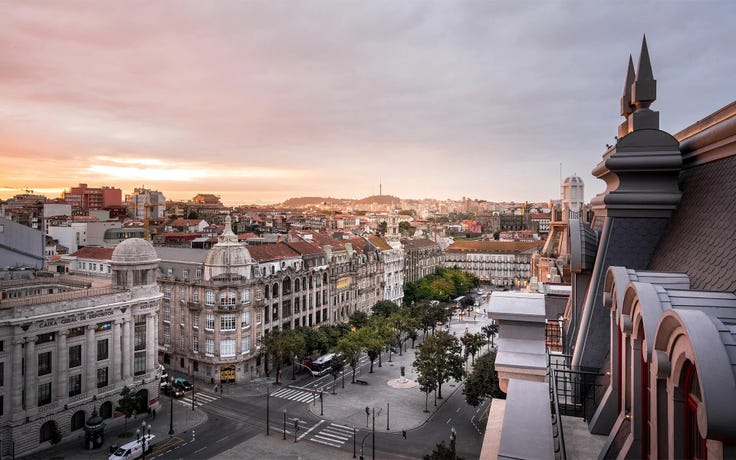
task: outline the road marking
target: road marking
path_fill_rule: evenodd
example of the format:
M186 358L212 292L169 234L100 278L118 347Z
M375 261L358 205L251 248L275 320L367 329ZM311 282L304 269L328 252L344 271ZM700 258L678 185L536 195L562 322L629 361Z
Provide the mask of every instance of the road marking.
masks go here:
M299 435L298 439L301 439L307 435L316 428L320 426L326 420L320 420L318 423L313 426L308 430L300 436Z
M449 424L451 422L452 418L449 418L446 422L446 424Z
M321 443L319 444L327 445L333 447L341 447L343 443L337 444L324 441L320 440L321 439L312 438L311 440L314 442Z
M195 451L194 454L196 454L206 449L208 447L206 446L203 447Z
M218 443L225 440L229 438L229 434L228 436L226 436L217 440L216 442Z

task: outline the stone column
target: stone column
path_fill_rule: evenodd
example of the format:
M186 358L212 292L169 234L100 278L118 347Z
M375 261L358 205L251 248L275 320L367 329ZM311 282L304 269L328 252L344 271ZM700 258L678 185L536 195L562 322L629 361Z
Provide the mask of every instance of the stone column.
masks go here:
M13 340L12 359L11 388L11 404L10 411L12 412L14 420L23 416L23 403L22 398L24 385L24 381L22 365L23 357L23 348L24 338L17 338Z
M86 355L85 366L86 368L84 390L86 392L95 392L97 387L96 373L97 367L97 350L95 336L96 325L86 325Z
M26 404L26 412L32 412L37 406L37 359L35 345L37 340L36 336L26 337L25 361L26 365L25 374Z
M68 397L68 353L67 340L68 330L61 330L57 332L58 338L56 344L56 357L57 357L55 370L56 374L56 385L55 383L56 393L55 391L57 401Z
M146 317L146 373L147 373L155 368L156 360L156 346L154 332L156 328L155 323L155 313L148 313Z
M111 383L117 384L121 379L121 328L120 326L121 320L117 319L113 321L112 332L112 339L111 343L112 349L110 365L111 375Z
M128 382L131 376L131 353L132 349L131 340L131 322L130 318L125 318L123 321L122 348L122 379L124 382Z

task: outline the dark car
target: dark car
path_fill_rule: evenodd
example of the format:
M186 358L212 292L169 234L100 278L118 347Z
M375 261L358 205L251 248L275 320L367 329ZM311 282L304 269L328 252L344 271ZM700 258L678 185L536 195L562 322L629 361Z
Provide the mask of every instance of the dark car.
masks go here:
M187 380L181 377L179 377L174 380L174 384L177 385L185 391L190 391L192 388L192 383Z
M184 396L184 392L179 386L175 385L162 385L160 388L161 393L171 397L179 398Z

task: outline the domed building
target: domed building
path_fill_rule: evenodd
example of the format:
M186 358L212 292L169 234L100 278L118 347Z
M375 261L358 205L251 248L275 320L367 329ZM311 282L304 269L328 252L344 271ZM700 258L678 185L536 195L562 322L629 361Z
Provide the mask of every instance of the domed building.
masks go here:
M159 323L161 334L159 338L160 359L172 372L189 375L208 381L227 382L237 382L246 381L259 375L261 363L257 353L256 343L260 337L261 329L253 326L253 322L260 327L262 303L253 299L262 298L262 292L258 294L255 264L248 249L233 232L231 217L226 216L224 232L218 236L218 242L208 250L185 248L155 248L162 260L159 281L163 294L162 314Z
M132 238L120 243L113 252L110 263L112 278L109 285L94 287L69 276L45 277L26 280L22 295L0 301L0 351L0 366L5 370L0 395L3 399L0 412L0 456L25 455L48 447L66 437L83 438L85 423L96 409L102 422L113 417L123 386L134 388L138 401L137 412L159 408L159 380L157 358L157 334L158 314L162 296L155 280L159 259L153 246L147 240ZM95 435L93 446L98 446L104 436L104 432Z

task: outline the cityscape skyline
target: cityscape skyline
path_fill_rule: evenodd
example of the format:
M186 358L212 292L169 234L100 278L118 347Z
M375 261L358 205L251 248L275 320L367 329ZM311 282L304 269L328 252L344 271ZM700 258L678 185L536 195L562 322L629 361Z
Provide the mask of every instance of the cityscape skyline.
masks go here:
M661 112L662 129L674 133L736 98L736 91L729 79L736 69L730 48L729 23L736 8L731 2L592 5L561 2L544 5L468 2L460 6L429 2L365 4L326 2L301 6L290 4L188 3L120 4L7 4L0 26L0 160L5 174L0 186L0 198L8 198L29 188L52 197L76 183L117 186L126 191L142 186L163 191L172 199L185 199L202 192L219 194L225 204L270 204L301 196L361 198L382 192L407 199L483 199L491 201L546 201L559 197L560 178L576 174L585 181L586 201L606 187L589 172L605 150L601 138L613 145L628 53L637 58L643 33L658 56L653 76L661 82L653 109ZM640 12L630 16L626 6Z

